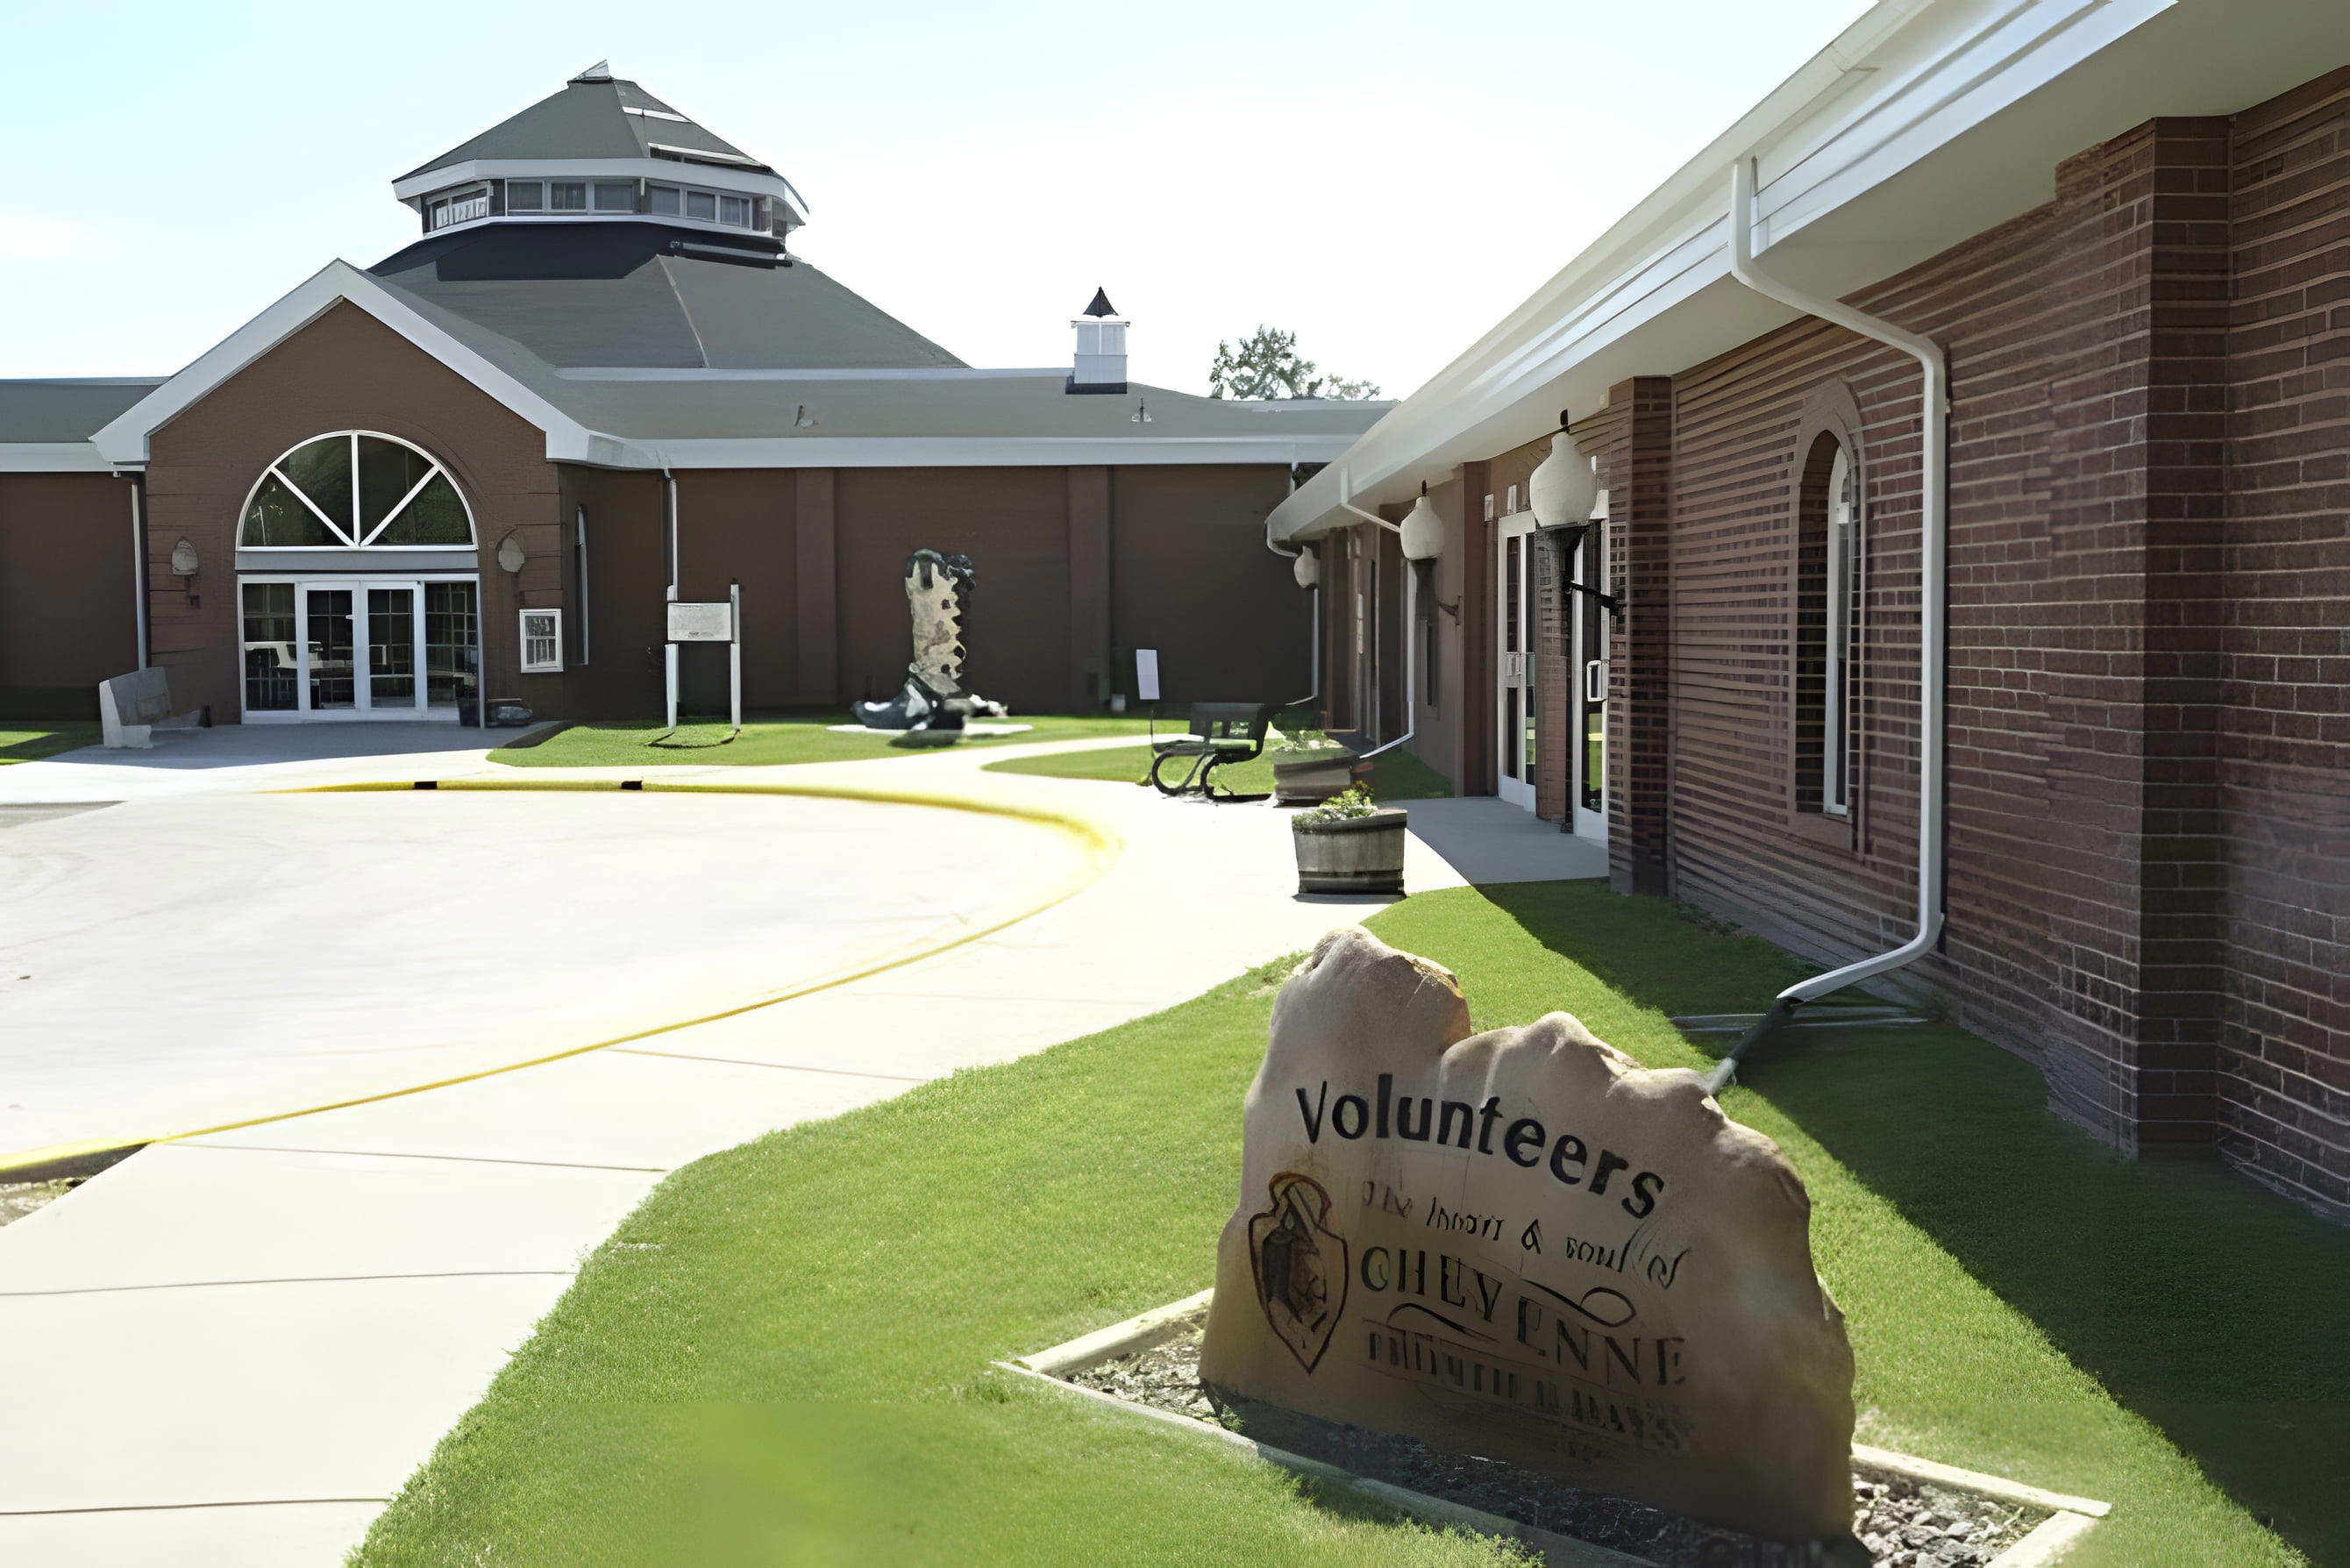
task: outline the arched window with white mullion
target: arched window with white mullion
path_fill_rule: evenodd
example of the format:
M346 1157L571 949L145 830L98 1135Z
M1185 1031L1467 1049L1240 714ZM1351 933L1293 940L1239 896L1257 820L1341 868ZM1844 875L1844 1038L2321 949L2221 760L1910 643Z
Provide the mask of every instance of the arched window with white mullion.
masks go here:
M467 503L441 463L415 444L377 432L348 430L317 436L286 452L268 466L247 497L240 529L239 546L244 549L468 549L475 545L475 533Z

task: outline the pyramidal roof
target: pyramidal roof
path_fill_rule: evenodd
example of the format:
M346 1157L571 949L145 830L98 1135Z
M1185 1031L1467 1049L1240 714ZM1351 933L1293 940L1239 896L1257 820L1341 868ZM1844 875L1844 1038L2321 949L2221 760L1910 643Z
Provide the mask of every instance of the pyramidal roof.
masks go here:
M1106 318L1117 317L1115 308L1107 299L1105 288L1097 286L1095 296L1083 313L1087 317Z
M601 62L567 82L563 89L399 177L403 181L452 164L479 160L560 160L653 157L655 146L691 151L743 168L773 172L769 166L712 133L628 79L613 78Z

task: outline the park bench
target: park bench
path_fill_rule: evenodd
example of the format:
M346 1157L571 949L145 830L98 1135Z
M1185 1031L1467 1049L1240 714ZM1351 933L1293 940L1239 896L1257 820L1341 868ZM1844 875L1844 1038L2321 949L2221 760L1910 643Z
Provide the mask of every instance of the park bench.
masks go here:
M1274 704L1201 702L1191 705L1189 732L1162 740L1156 733L1154 714L1150 740L1153 754L1149 781L1167 795L1197 794L1221 803L1263 800L1267 795L1218 792L1213 785L1213 774L1222 767L1255 759L1263 753Z
M103 746L119 749L151 749L154 744L151 732L158 729L197 728L208 722L203 709L175 714L167 673L161 667L151 667L100 682L99 690Z

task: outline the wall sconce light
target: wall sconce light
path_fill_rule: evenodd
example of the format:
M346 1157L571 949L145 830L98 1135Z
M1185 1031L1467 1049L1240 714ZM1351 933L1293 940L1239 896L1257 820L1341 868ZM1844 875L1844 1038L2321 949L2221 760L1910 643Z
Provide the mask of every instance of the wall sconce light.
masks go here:
M1571 591L1585 595L1613 615L1620 609L1617 597L1591 586L1573 581L1571 564L1575 550L1592 524L1599 493L1595 461L1578 451L1566 429L1570 412L1561 410L1560 429L1553 438L1552 450L1528 477L1527 500L1544 540L1551 548L1559 584Z
M1444 526L1423 484L1422 492L1399 525L1399 547L1418 578L1416 588L1419 602L1458 618L1460 603L1445 605L1436 597L1433 580L1434 565L1443 550Z
M808 410L808 406L803 403L796 406L794 421L794 428L801 429L815 428L817 422Z
M192 587L201 566L200 556L192 541L183 536L174 545L170 556L170 566L172 573L182 580L183 594L191 607L200 605L201 601Z
M510 533L500 542L496 556L498 565L509 574L518 574L526 562L526 553L514 534Z
M1318 585L1318 555L1312 545L1301 545L1293 564L1293 576L1298 587L1310 589Z
M1129 416L1129 422L1143 424L1153 422L1153 417L1148 410L1147 400L1138 400L1138 405L1135 413Z

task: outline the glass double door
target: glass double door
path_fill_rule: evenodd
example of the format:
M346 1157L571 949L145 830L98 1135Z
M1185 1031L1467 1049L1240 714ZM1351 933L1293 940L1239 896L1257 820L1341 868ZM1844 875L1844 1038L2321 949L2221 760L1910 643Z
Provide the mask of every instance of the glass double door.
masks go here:
M1499 797L1529 811L1536 810L1544 701L1567 721L1565 752L1567 826L1580 836L1604 842L1607 834L1605 788L1607 694L1607 611L1590 595L1562 587L1554 617L1544 618L1539 569L1546 557L1565 567L1573 582L1604 591L1607 579L1605 526L1590 526L1561 557L1539 533L1529 511L1499 520L1495 579L1497 788ZM1540 689L1544 640L1567 673L1571 690L1552 695Z
M452 719L478 692L478 590L475 579L246 579L241 583L245 716L250 721Z

